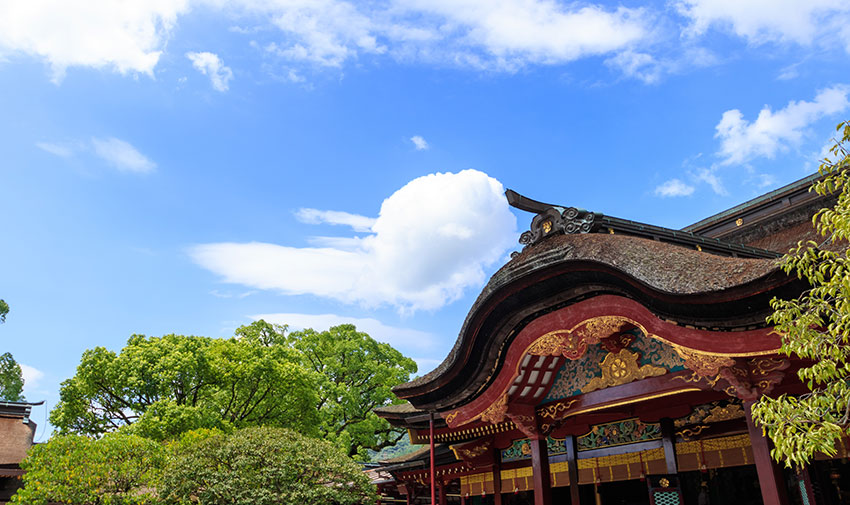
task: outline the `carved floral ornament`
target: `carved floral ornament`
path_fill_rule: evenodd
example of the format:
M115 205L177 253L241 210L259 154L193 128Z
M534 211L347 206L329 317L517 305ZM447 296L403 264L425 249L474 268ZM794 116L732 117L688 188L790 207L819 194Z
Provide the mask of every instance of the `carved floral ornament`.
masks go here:
M536 340L527 348L526 353L535 356L563 356L571 360L576 360L583 356L589 345L597 344L603 339L621 332L629 326L639 326L627 319L617 316L601 316L583 322L571 330L556 330L545 334Z
M601 363L602 376L593 379L582 391L589 392L605 388L629 383L641 379L663 375L667 373L667 369L648 364L639 367L640 354L624 349L616 353L609 352Z
M670 354L680 356L684 367L693 372L689 377L680 375L673 377L688 383L701 383L703 388L711 388L737 398L750 399L769 392L781 382L790 363L783 358L759 355L734 355L711 353L681 346L648 332L641 324L622 316L599 316L584 321L570 329L562 329L549 332L538 338L525 350L525 354L536 356L562 356L574 362L586 354L588 346L603 343L608 352L599 364L601 375L591 379L589 383L581 388L581 394L648 378L667 374L670 369L652 364L640 365L642 352L633 352L629 349L635 340L635 336L629 334L631 329L637 329L645 338L654 340L668 346ZM490 424L502 423L508 416L516 423L509 411L507 388L500 396L480 414L460 423L464 424L477 419ZM559 402L540 409L537 414L542 418L551 417L553 421L569 415L569 409L573 402ZM453 425L461 411L453 411L446 416L447 425ZM530 428L530 424L519 420L523 427Z

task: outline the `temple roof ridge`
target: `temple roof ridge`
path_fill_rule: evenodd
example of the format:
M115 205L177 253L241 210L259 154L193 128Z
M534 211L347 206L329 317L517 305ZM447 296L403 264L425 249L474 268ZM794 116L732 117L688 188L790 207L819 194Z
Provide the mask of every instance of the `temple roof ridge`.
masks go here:
M574 207L543 203L524 196L508 188L505 193L509 204L515 208L536 214L529 229L520 236L519 242L527 247L534 245L555 235L569 234L601 233L630 235L673 244L717 255L747 258L777 258L781 255L776 252L704 236L689 231L677 230L615 217Z

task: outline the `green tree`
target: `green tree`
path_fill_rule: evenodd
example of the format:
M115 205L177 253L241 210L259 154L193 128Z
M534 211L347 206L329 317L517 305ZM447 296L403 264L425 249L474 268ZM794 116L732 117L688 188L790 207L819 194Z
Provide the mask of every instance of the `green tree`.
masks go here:
M388 422L374 414L373 409L398 401L391 390L393 386L407 381L417 369L416 363L386 343L379 343L365 333L357 331L354 325L346 324L330 328L327 332L317 332L311 329L291 333L290 338L295 348L302 353L304 366L315 372L318 378L318 398L317 410L321 413L319 429L323 437L335 443L351 456L357 455L367 460L367 449L378 450L396 443L405 432L390 426Z
M190 433L172 447L172 455L164 472L160 494L167 501L181 504L200 503L207 505L221 505L336 504L340 505L374 503L376 498L374 488L359 466L327 442L303 436L290 430L265 427L244 428L229 434L212 432Z
M47 443L34 446L20 465L27 472L23 478L24 486L13 496L11 504L42 505L50 503L61 503L71 505L140 505L157 503L156 489L165 463L165 450L158 442L132 435L113 433L98 439L75 435L54 436Z
M801 368L797 374L811 392L798 396L781 395L777 398L762 397L753 409L753 417L766 431L774 443L773 457L789 466L804 464L812 459L816 451L835 456L837 440L848 433L850 425L850 312L850 252L846 247L850 238L850 161L847 148L850 142L850 122L842 122L837 129L843 136L831 149L831 159L827 159L818 167L822 177L811 189L821 195L837 194L837 202L833 208L819 210L813 218L814 227L824 239L820 244L813 241L801 243L782 259L781 266L786 273L796 275L812 286L794 300L772 300L773 313L767 320L783 335L782 352L813 361L812 365Z
M24 401L23 388L24 382L21 368L10 353L7 352L0 355L0 400L5 401Z
M301 366L298 353L285 344L266 343L254 338L211 339L203 337L172 335L153 337L133 335L119 354L100 347L84 352L75 376L62 383L59 402L50 415L50 421L60 432L98 435L121 428L154 439L170 438L194 428L228 428L258 425L289 427L305 433L316 433L317 422L315 385L312 374Z
M22 369L10 353L7 352L0 355L0 400L5 401L24 401L23 390L24 381L22 374ZM5 322L5 318L9 311L9 306L4 300L0 299L0 323Z

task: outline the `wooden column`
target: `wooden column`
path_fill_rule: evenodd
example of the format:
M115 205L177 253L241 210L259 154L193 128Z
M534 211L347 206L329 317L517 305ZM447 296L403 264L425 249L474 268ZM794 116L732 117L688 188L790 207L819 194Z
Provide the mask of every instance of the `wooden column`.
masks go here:
M745 401L744 406L747 424L764 505L789 505L784 481L781 470L773 461L770 455L769 440L762 435L762 430L754 424L751 413L754 401Z
M669 418L662 418L660 421L661 432L662 436L662 442L665 458L667 473L673 475L678 474L678 468L675 447L675 436L673 420Z
M429 429L430 451L430 496L431 498L430 505L435 505L435 483L436 479L435 472L435 451L434 428L434 415L432 411L429 415Z
M578 478L578 464L575 435L567 435L565 439L565 445L568 468L569 484L571 501L570 502L571 505L581 505Z
M551 481L547 442L547 437L541 434L537 437L533 437L529 441L531 447L534 493L534 505L552 505Z
M496 448L494 451L494 461L492 469L494 496L494 505L503 505L502 499L501 478L501 470L500 451Z
M440 482L439 480L439 505L447 505L446 486L445 482L441 480Z

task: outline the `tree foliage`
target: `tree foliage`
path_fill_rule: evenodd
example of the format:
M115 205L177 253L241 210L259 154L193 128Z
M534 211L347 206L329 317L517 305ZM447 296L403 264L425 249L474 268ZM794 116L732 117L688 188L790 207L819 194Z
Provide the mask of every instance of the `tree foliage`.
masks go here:
M5 401L24 401L23 388L24 382L21 368L10 353L7 352L0 355L0 400Z
M125 427L134 433L156 439L172 438L185 431L198 428L235 428L258 425L289 427L305 433L314 433L318 423L315 409L316 395L311 374L300 365L300 357L288 346L252 338L211 339L202 337L175 335L156 337L133 335L119 354L100 347L84 352L75 376L62 383L59 402L50 415L50 422L62 432L97 435Z
M5 319L10 309L7 303L2 299L0 299L0 323L6 322L5 321Z
M110 433L100 438L75 435L57 435L45 444L35 445L21 465L26 471L23 486L11 500L15 504L38 505L57 503L72 505L186 505L198 503L205 505L340 504L375 503L374 488L357 464L330 443L307 437L285 428L253 427L230 432L202 429L187 432L175 441L163 442L125 433Z
M767 320L783 335L782 352L813 361L812 365L800 369L798 375L811 392L798 397L783 395L775 399L763 396L753 408L753 417L766 431L774 443L773 457L789 466L802 464L811 460L816 452L835 455L837 441L848 432L850 425L850 306L850 250L846 248L850 234L850 159L847 148L850 143L850 122L842 122L836 130L843 136L831 149L831 159L825 159L818 169L822 177L811 189L821 195L837 194L837 202L834 207L818 211L812 220L816 230L824 239L820 244L813 241L801 243L782 259L781 266L786 273L796 275L812 286L794 300L772 300L773 313Z
M292 333L290 337L295 348L301 352L304 366L315 372L318 383L318 400L317 409L320 413L319 429L323 437L336 443L352 456L356 454L367 459L366 449L377 450L395 444L405 432L391 427L387 421L377 416L373 411L377 407L397 401L391 390L393 386L409 380L410 375L418 370L416 364L388 344L378 342L365 333L357 331L354 325L344 324L320 333L310 329Z
M157 440L173 438L186 431L201 428L231 429L252 426L269 426L293 429L303 434L325 438L350 455L365 457L367 448L376 450L395 443L403 433L375 415L372 409L397 401L390 388L407 380L416 369L415 363L387 344L377 342L351 325L341 325L324 332L307 330L286 334L287 327L259 321L238 328L234 338L222 339L176 335L157 337L133 335L119 353L99 347L84 352L75 376L62 383L59 402L50 415L50 422L63 433L98 435L120 429Z
M165 463L165 451L160 443L141 437L113 432L99 439L75 435L54 436L47 443L34 446L20 465L27 473L23 476L24 486L12 497L12 504L41 505L51 503L64 503L72 505L140 505L157 503L156 487Z
M214 433L202 434L190 433L178 443L165 470L160 494L169 502L187 504L196 502L206 505L238 504L243 505L314 504L348 504L375 503L374 488L358 465L328 442L305 437L290 430L265 427L241 429L230 434Z

